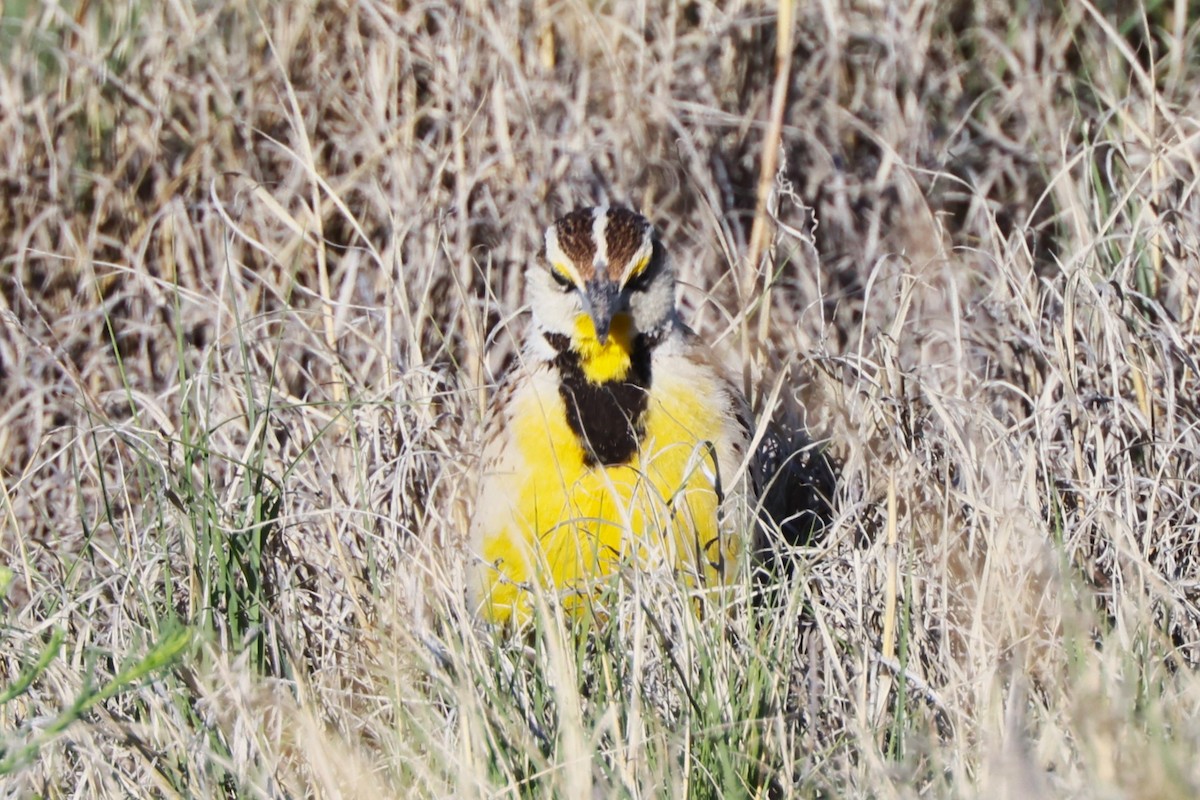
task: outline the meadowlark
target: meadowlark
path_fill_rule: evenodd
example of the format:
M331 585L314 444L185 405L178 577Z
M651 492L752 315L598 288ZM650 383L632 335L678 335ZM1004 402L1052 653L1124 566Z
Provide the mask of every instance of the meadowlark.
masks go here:
M574 210L546 229L544 254L526 275L526 292L533 318L522 353L502 384L494 407L483 458L483 475L470 533L475 565L468 589L481 616L493 622L528 619L536 587L554 591L565 609L589 609L598 586L622 569L670 569L695 589L728 584L739 571L745 545L735 520L723 520L722 504L743 461L750 434L745 398L725 376L705 343L681 321L675 302L675 274L665 249L648 220L624 208L599 207Z

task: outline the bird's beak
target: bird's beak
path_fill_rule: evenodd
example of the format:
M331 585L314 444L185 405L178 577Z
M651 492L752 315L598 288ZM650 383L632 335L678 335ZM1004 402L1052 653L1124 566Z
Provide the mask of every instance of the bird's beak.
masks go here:
M603 345L607 343L608 336L613 316L623 310L621 303L621 294L619 284L604 278L599 278L588 282L585 286L583 294L587 310L592 320L597 340Z

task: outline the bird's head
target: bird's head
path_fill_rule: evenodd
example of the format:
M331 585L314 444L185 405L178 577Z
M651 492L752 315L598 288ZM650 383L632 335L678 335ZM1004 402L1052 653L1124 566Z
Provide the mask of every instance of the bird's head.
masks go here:
M528 275L529 297L534 314L545 331L569 337L572 349L583 355L585 363L591 359L617 359L631 350L638 336L663 330L675 321L675 277L664 249L648 219L621 207L580 208L562 217L546 230L544 258Z

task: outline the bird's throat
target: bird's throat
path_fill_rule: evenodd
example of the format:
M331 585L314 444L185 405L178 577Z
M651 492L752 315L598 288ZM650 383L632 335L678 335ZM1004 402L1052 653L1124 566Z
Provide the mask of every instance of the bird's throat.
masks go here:
M633 363L634 349L637 339L632 320L627 314L618 314L613 317L606 341L602 343L597 336L592 319L587 313L576 316L570 349L577 354L580 368L587 381L594 384L604 384L616 381L625 381L629 376Z

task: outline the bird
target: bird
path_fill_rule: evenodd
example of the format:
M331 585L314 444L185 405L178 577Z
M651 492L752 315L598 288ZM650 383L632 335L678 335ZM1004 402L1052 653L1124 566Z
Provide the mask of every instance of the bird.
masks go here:
M639 213L616 205L575 208L545 229L544 248L525 274L525 294L532 316L521 352L499 384L486 428L478 493L468 532L472 557L466 590L477 615L493 624L520 624L532 618L537 592L546 592L575 614L594 614L599 592L625 569L667 570L699 593L736 582L747 552L747 528L725 511L733 495L746 492L743 463L751 438L751 420L745 398L704 340L683 323L676 301L676 274L668 253L653 225Z

